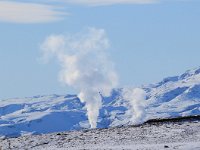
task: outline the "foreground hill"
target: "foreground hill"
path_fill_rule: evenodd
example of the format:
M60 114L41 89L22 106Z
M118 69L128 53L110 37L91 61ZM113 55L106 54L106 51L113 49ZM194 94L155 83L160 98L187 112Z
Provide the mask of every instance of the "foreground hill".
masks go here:
M38 96L27 98L19 98L3 100L0 101L0 136L17 136L30 134L34 134L58 132L72 130L77 130L87 128L89 128L89 125L84 104L80 102L76 95L66 95L62 96L58 95L52 95L48 96ZM163 118L170 118L184 116L189 116L200 115L200 68L196 68L198 69L190 70L179 76L166 78L162 81L158 83L141 87L147 92L146 105L146 115L144 120ZM123 98L122 93L122 89L115 89L110 97L103 97L103 103L98 120L98 128L105 128L131 124L130 120L132 115L129 111L131 107L130 103Z
M0 147L4 150L10 149L11 150L26 150L24 149L41 150L45 149L48 150L73 150L82 149L101 150L120 150L124 149L131 150L154 150L171 149L192 150L196 150L200 149L200 117L197 117L173 119L169 120L158 120L150 121L142 125L136 126L117 127L113 128L103 129L97 129L76 131L56 133L37 135L23 136L16 138L0 139Z

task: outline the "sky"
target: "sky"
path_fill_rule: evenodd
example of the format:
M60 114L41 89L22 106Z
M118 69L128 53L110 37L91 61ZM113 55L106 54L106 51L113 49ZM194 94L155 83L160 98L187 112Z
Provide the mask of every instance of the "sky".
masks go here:
M155 83L168 76L178 75L189 69L195 68L200 66L199 60L200 52L200 8L200 0L92 0L23 0L0 0L0 99L4 99L18 97L25 97L37 95L60 94L72 94L77 93L73 89L59 82L58 75L60 68L59 64L55 59L46 64L42 60L41 45L48 36L53 35L62 34L66 35L79 33L87 28L94 28L106 30L105 31L110 43L110 46L108 51L110 59L114 62L116 70L119 76L119 87L124 87L129 86L136 87L144 84Z

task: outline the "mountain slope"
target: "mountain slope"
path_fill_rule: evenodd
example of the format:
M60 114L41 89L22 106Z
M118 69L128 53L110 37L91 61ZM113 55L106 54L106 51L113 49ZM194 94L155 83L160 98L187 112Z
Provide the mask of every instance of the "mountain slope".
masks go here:
M200 114L200 68L192 70L190 70L180 76L166 78L162 81L158 83L153 85L149 85L146 89L148 92L148 99L149 103L148 108L148 113L152 113L152 118L164 118L174 116L183 116L196 115Z
M89 125L86 114L86 110L83 103L74 95L66 95L62 96L56 95L52 95L48 96L37 96L29 98L1 100L0 103L0 136L15 136L27 134L35 134L57 132L71 130L78 130L84 128L89 128ZM158 83L141 87L147 92L146 105L146 116L145 120L160 118L168 118L182 116L187 116L200 115L200 68L196 69L190 70L179 76L166 78L162 81ZM125 125L130 124L130 120L132 116L130 110L131 106L129 102L123 99L123 89L115 89L110 97L103 97L103 103L98 120L98 128L104 128Z

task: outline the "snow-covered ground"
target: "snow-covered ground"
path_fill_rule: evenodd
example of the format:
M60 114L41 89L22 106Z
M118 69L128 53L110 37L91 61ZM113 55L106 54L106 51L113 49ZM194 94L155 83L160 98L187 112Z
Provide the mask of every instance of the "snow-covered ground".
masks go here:
M58 132L88 128L90 127L86 114L86 109L84 104L80 102L76 95L66 95L62 96L58 95L52 95L48 96L38 96L26 98L19 98L0 100L0 136L17 136L31 134L36 134ZM140 87L146 91L145 110L145 116L144 121L151 119L162 118L168 118L182 116L187 116L200 115L200 67L186 72L179 76L166 78L161 82ZM103 97L103 104L98 118L97 127L100 128L105 128L131 124L132 113L131 111L131 105L129 101L125 100L122 93L123 89L115 89L110 97Z
M121 149L128 150L132 149L135 150L158 150L167 149L196 150L200 150L200 118L190 120L190 119L178 121L160 122L156 122L146 123L142 125L138 126L133 126L117 127L105 129L97 129L76 131L56 133L37 135L23 136L16 138L0 139L0 145L2 149L19 150L31 149L34 150L58 150L75 150L82 149L101 150L123 150Z

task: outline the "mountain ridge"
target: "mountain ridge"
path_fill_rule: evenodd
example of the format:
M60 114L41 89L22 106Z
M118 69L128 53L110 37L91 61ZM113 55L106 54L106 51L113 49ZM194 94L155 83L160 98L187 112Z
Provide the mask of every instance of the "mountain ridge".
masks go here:
M62 96L54 94L55 95L27 97L29 98L8 99L0 101L0 136L17 136L29 134L36 134L58 132L72 130L78 130L91 127L90 126L87 118L85 104L80 102L80 101L76 95L62 95ZM179 76L165 78L160 82L140 87L146 91L145 112L146 114L145 121L153 119L160 119L176 117L200 115L200 67L195 69L186 71L186 72ZM110 97L102 97L102 107L98 118L97 125L98 128L105 128L123 125L130 125L132 115L130 110L131 108L130 102L123 98L123 88L119 89L114 89Z

